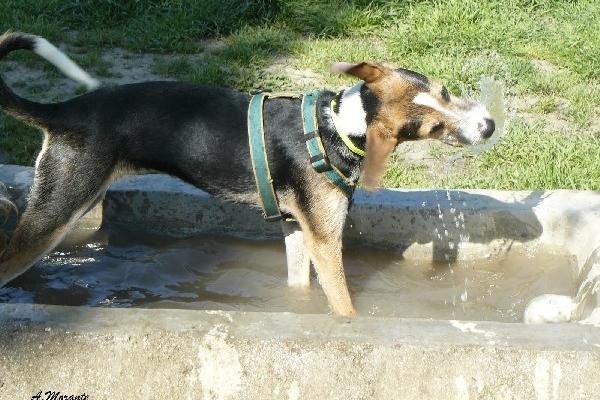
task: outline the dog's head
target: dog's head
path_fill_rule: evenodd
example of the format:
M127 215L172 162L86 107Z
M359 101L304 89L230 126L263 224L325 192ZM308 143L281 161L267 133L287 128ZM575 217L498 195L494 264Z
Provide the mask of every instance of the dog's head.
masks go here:
M458 98L451 95L443 85L420 74L406 69L391 69L376 63L364 62L359 64L337 63L332 66L332 72L349 74L363 80L371 98L369 112L370 116L367 121L366 157L362 172L363 185L369 190L377 186L384 172L387 159L399 142L410 140L417 140L426 138L449 139L464 144L477 144L491 137L495 129L495 124L485 106L476 102Z

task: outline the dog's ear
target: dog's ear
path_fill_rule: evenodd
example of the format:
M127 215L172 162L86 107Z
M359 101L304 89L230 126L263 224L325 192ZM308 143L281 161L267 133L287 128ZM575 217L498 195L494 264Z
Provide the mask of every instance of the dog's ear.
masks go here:
M366 155L362 172L362 182L365 189L369 191L373 191L378 187L386 168L387 160L397 145L398 139L386 133L387 131L381 123L375 123L373 126L367 129L366 151Z
M331 71L335 73L343 73L352 75L368 83L373 82L377 80L383 75L385 70L384 67L378 64L370 62L363 62L356 64L352 64L343 62L332 64Z

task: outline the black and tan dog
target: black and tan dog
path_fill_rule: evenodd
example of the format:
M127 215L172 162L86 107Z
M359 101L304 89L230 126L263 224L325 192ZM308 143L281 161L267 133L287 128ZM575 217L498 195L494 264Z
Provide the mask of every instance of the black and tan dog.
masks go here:
M42 129L45 135L42 149L36 161L35 177L28 205L0 261L0 287L22 273L60 242L76 221L102 198L109 184L122 175L150 170L171 174L222 199L259 204L248 145L247 115L249 95L232 90L177 82L148 82L100 89L62 103L41 104L18 97L0 79L0 105L6 112ZM393 70L375 63L364 62L357 64L335 63L332 71L353 75L362 81L338 93L324 91L318 99L317 116L320 134L331 163L355 183L361 176L364 187L375 188L382 175L387 158L399 142L427 138L452 138L465 144L481 141L493 134L494 124L483 105L452 97L444 87L420 74L402 69ZM351 316L354 311L347 287L342 262L342 232L348 208L348 198L325 177L311 167L303 136L300 99L274 98L264 102L264 119L267 153L274 185L281 210L294 216L304 232L305 244L333 312ZM69 76L93 88L96 82L47 41L39 37L18 33L8 33L0 37L0 59L13 50L22 49L32 50L55 65ZM336 132L345 132L357 147L366 149L365 160L349 150Z

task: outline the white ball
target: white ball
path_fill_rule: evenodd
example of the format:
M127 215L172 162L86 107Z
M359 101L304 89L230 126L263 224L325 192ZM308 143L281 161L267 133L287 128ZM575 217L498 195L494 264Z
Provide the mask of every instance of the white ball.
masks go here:
M531 300L526 307L524 314L524 322L528 324L556 323L561 322L566 322L570 321L577 305L570 296L546 294L537 297Z

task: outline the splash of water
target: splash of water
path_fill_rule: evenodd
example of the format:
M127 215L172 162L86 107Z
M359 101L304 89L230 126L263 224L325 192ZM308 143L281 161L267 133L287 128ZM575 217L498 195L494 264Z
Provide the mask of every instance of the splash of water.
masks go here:
M488 140L483 143L469 147L468 151L473 154L479 154L492 148L501 138L505 136L507 129L507 125L506 108L503 83L491 77L482 77L479 82L480 94L479 103L485 105L495 123L496 127L494 134Z
M449 240L449 236L440 204L438 200L438 216L442 223L443 234L451 250L457 250L460 243L469 241L469 233L466 231L464 213L461 209L457 214L448 184L451 169L456 162L467 154L475 155L480 154L490 149L496 144L505 136L507 129L507 117L503 82L492 77L484 76L479 80L479 99L477 99L463 87L462 94L465 97L473 98L486 107L495 123L496 127L494 134L487 141L467 147L463 148L457 152L448 156L443 164L442 184L445 189L447 201L451 208L451 212L456 230L459 230L459 242L455 243ZM466 302L468 298L468 283L465 278L464 284L464 288L460 296L462 303ZM453 275L452 264L448 262L450 274ZM439 240L443 240L441 233L436 229ZM453 296L452 302L455 306L455 296Z
M495 123L495 130L492 136L484 142L462 147L457 151L449 155L445 160L443 164L443 176L447 182L449 174L455 162L465 157L465 155L478 155L490 149L498 143L506 134L510 118L508 118L504 84L503 82L492 77L484 76L479 80L479 94L478 98L465 87L461 87L462 97L473 99L486 107Z

